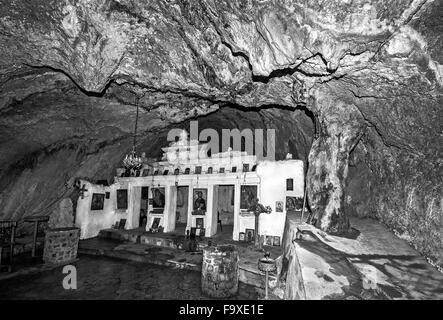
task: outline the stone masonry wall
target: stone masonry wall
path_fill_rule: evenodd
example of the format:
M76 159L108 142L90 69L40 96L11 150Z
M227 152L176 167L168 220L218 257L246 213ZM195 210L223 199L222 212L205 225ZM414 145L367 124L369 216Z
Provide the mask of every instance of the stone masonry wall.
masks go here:
M78 243L79 241L80 229L76 228L61 228L57 229L49 229L46 233L45 240L45 244L43 258L46 263L56 263L56 264L68 262L73 260L77 258Z

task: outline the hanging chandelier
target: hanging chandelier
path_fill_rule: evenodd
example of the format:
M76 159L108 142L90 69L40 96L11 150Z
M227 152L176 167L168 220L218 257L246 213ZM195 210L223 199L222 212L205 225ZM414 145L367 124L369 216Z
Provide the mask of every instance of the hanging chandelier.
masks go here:
M139 156L137 156L136 151L134 148L130 153L126 155L123 161L123 164L126 169L132 169L139 170L141 169L143 165L143 161L141 157Z
M126 169L130 169L139 170L142 168L143 164L143 159L139 156L137 155L136 150L136 141L137 129L139 113L139 100L137 97L136 102L136 117L134 130L133 141L133 147L131 152L125 156L124 161L123 159L123 164Z

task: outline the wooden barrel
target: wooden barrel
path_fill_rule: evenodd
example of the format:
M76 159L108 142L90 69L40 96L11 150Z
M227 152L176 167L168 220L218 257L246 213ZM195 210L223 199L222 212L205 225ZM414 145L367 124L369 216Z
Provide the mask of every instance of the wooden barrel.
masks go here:
M202 276L201 280L202 288L202 292L209 297L218 298L226 298L236 295L238 291L238 281L239 277L238 264L238 250L236 246L232 245L220 245L218 246L210 246L203 249L203 253Z

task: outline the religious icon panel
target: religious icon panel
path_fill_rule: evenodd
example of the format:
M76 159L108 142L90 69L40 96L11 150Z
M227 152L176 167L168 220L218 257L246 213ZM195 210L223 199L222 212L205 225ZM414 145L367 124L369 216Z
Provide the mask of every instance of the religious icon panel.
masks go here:
M303 206L303 197L297 197L287 196L286 199L286 210L288 213L292 213L297 211L301 211Z
M198 189L194 189L193 192L193 214L205 214L206 212L207 198L207 189L200 188Z
M118 189L117 192L117 209L127 209L128 207L128 190L126 189Z
M240 209L243 210L247 210L251 208L257 198L257 186L255 185L242 185L241 188L240 205Z
M103 210L104 206L104 204L105 194L93 193L91 204L91 210Z
M152 204L153 208L164 208L165 204L165 188L153 188L152 191L152 197L153 195Z

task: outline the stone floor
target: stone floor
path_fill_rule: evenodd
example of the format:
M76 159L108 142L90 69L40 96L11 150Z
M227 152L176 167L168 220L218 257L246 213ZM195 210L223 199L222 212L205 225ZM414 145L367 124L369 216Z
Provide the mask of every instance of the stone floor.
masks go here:
M375 299L432 299L439 300L443 299L443 275L422 256L405 241L397 237L383 225L377 221L370 219L351 218L351 225L361 233L355 240L328 235L313 226L304 224L293 224L304 233L303 240L295 241L298 257L303 270L303 276L307 293L307 298L328 298L336 296Z
M200 287L200 273L191 271L173 269L155 265L150 265L143 263L113 259L104 257L94 257L81 255L77 262L73 263L77 269L77 290L63 290L62 282L65 275L60 267L35 274L24 275L0 281L0 299L109 299L169 299L178 300L185 299L194 300L209 299L202 295ZM260 294L254 287L240 283L238 295L231 299L242 299L253 300L258 298Z
M117 230L107 229L100 233L99 237L80 241L80 252L89 254L102 255L113 257L125 258L131 260L148 262L160 265L164 265L197 271L201 270L202 255L192 253L177 249L175 244L180 242L184 244L185 239L184 232L160 233L147 233L141 228L129 230ZM218 229L218 232L212 237L207 237L197 238L200 251L211 242L212 245L223 244L233 244L238 248L239 256L240 280L246 283L254 285L264 289L264 274L258 270L258 260L264 256L264 252L269 252L271 257L275 259L279 258L283 252L282 246L263 246L262 249L258 249L251 243L241 242L232 240L232 226L223 226L223 230ZM270 273L270 280L275 279L275 273ZM115 242L105 242L111 240Z
M297 248L297 254L302 270L303 281L307 299L443 299L443 275L405 241L398 238L379 222L369 219L352 219L350 224L361 232L356 239L347 239L328 235L309 225L301 224L298 218L294 220L294 228L303 231L302 239L291 241ZM18 266L18 272L0 276L0 299L201 299L206 299L200 292L200 272L202 255L172 248L160 247L126 241L96 238L81 242L79 251L90 255L81 255L77 262L79 287L77 291L66 291L61 286L63 275L60 268L48 268L43 265L30 267L28 259ZM243 282L240 286L238 299L255 299L263 296L263 276L257 270L257 259L264 254L249 244L234 242L228 238L219 236L214 242L219 243L232 243L238 246L240 259L239 264ZM282 252L282 247L263 247L270 252L273 258L277 258ZM271 298L281 297L281 292ZM108 257L118 258L123 260L112 259ZM209 240L204 239L202 245Z

